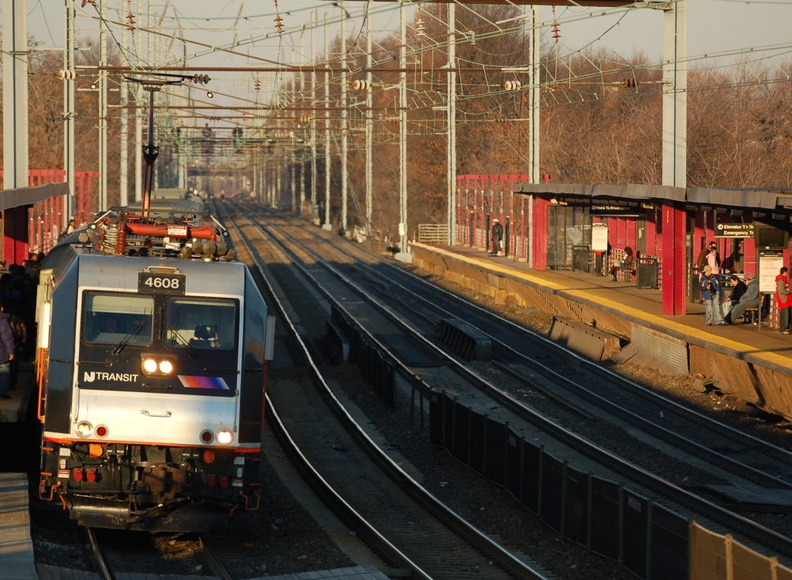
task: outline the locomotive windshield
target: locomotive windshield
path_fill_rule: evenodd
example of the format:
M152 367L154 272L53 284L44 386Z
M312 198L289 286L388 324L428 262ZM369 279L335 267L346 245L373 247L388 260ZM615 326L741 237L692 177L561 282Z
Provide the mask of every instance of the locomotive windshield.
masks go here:
M166 300L164 336L165 345L172 348L201 349L210 349L218 351L232 351L236 349L237 336L237 301L228 299L210 299L179 297L155 297L150 295L111 293L90 291L85 293L83 308L82 337L84 342L90 345L126 345L150 346L160 336L155 336L155 329L160 326L154 322L154 313L158 307L162 312L162 305L156 306L156 299Z
M169 299L166 317L166 345L177 348L208 349L227 351L234 350L236 343L236 323L237 317L235 301L218 299L200 299L179 297Z
M90 344L110 344L151 345L153 337L153 324L154 300L151 296L86 292L83 313L83 340Z

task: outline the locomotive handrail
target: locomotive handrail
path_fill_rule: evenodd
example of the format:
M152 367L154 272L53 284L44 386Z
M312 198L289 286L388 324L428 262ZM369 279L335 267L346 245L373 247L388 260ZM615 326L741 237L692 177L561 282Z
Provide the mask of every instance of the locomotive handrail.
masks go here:
M154 418L168 418L172 416L172 411L166 411L163 413L153 413L145 409L141 409L140 413L147 416Z

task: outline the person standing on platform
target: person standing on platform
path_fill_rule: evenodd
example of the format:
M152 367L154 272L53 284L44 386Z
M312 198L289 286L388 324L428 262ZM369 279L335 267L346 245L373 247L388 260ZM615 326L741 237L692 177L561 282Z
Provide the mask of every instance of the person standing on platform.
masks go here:
M705 306L705 313L706 325L718 325L722 323L720 306L718 302L719 298L720 290L717 276L713 275L711 266L707 263L700 277L700 283L701 293Z
M707 255L707 264L712 268L712 274L716 276L720 274L720 258L718 253L717 246L714 242L711 242L709 252Z
M710 252L710 248L716 245L714 241L710 241L707 245L702 248L699 253L696 260L695 267L698 270L699 274L703 273L703 269L706 264L707 266L707 257Z
M10 388L11 372L10 366L15 357L15 346L13 332L9 323L8 315L4 313L0 313L0 399L10 399L8 392Z
M492 251L490 255L497 256L501 255L501 243L503 236L503 228L499 221L496 217L493 221L492 232L492 241L493 247Z
M792 296L790 293L789 268L785 267L781 267L779 275L775 278L776 286L776 299L780 314L779 331L783 334L789 335L792 330L792 321L790 318L790 307L792 307Z

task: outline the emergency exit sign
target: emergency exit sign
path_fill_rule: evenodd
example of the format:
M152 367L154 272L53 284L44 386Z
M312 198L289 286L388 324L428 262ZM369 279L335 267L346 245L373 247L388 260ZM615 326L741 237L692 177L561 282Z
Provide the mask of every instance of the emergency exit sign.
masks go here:
M717 223L715 229L715 238L753 238L755 233L754 224L752 223L736 223L732 224L726 223Z

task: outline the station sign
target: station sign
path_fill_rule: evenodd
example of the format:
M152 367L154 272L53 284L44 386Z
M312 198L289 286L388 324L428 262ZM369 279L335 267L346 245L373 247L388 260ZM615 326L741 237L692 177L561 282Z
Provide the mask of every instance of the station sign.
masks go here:
M715 227L715 238L755 238L755 230L754 223L717 223Z
M783 251L774 251L760 250L758 263L760 292L764 294L774 294L776 291L776 278L780 272L780 268L784 266Z
M589 210L589 215L593 216L626 217L639 217L643 214L639 211L637 207L632 207L609 204L597 204L591 203Z
M595 252L607 252L608 248L608 225L604 223L593 223L591 230L591 250Z

